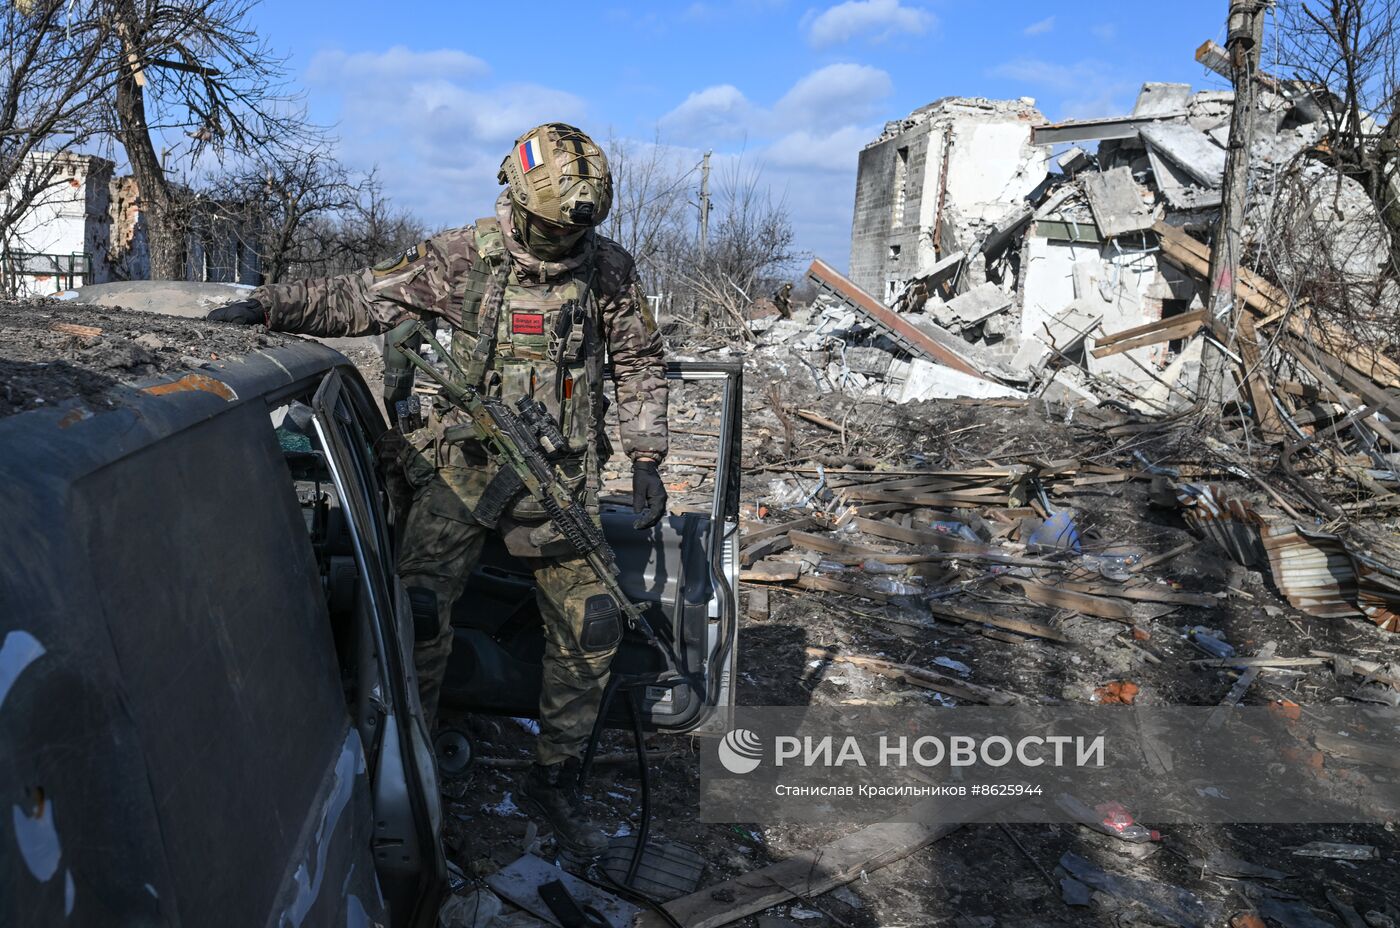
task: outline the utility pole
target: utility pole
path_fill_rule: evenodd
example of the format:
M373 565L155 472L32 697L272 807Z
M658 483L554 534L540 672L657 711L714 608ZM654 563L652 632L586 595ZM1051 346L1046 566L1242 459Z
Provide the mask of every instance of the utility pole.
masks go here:
M1218 335L1228 338L1234 331L1233 313L1236 307L1236 282L1242 257L1242 227L1245 213L1249 166L1249 151L1253 133L1259 67L1266 0L1229 0L1227 48L1231 63L1234 97L1224 178L1221 210L1211 246L1206 307L1208 320ZM1218 396L1225 369L1225 355L1208 342L1203 347L1202 366L1198 388L1198 404L1213 403Z
M699 198L700 225L699 236L700 251L702 258L707 255L708 245L708 237L709 215L711 207L709 188L710 166L711 151L706 151L703 156L701 171L701 182Z

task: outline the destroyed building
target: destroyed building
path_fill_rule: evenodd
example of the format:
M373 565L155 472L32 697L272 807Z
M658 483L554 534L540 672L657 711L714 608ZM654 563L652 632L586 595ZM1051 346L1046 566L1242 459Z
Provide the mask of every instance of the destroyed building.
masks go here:
M16 176L11 190L0 192L0 196L15 198L22 187L52 171L50 180L18 223L4 231L0 261L4 273L0 285L6 293L21 296L40 296L87 285L124 280L144 280L150 277L150 257L139 189L134 177L116 175L113 161L89 154L40 152L30 156L28 169ZM214 203L200 199L192 213L186 243L186 280L257 285L261 280L260 261L255 249L246 245L251 235Z
M945 397L1041 396L1077 402L1115 401L1145 414L1163 414L1193 402L1207 328L1203 311L1210 236L1219 213L1233 100L1232 91L1195 91L1187 84L1145 83L1130 114L1049 124L1029 100L944 98L891 123L860 153L848 280L820 261L810 274L821 292L810 320L758 320L765 344L828 352L808 364L820 388L904 401ZM1284 231L1291 237L1288 252L1268 255L1272 271L1310 272L1321 263L1345 284L1377 285L1388 254L1386 230L1360 185L1305 157L1326 133L1328 96L1302 84L1268 78L1260 92L1249 164L1251 189L1273 193L1251 198L1246 229L1259 251ZM1249 304L1261 327L1281 319L1289 299L1277 293ZM1196 55L1207 66L1223 67L1209 42ZM1281 192L1290 184L1311 184L1308 194L1289 200Z
M915 110L906 118L888 123L881 135L860 152L851 241L850 278L862 288L890 304L911 281L937 275L942 265L1020 207L1020 202L1045 179L1050 152L1032 141L1032 127L1047 122L1030 100L996 101L977 98L946 98Z

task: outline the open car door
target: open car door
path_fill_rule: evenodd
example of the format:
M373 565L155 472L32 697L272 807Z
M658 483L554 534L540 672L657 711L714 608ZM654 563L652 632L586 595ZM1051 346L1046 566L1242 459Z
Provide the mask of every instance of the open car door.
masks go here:
M446 867L439 840L441 813L435 765L412 676L412 626L407 599L395 575L385 488L376 468L372 445L384 425L362 385L332 371L321 384L312 402L314 432L344 511L362 591L355 601L356 673L352 711L366 754L372 788L375 823L373 849L379 884L397 926L434 926L446 885Z
M609 498L604 486L602 517L604 531L617 556L621 585L630 599L642 607L653 628L675 646L683 678L648 686L642 700L643 726L649 730L723 734L723 709L732 708L738 627L738 529L742 368L741 363L671 362L667 364L672 421L681 413L704 415L704 427L684 431L688 444L705 445L678 452L674 438L672 461L704 463L701 477L681 492L673 486L670 513L653 530L635 531L630 503ZM458 710L526 717L537 716L544 644L531 572L493 537L488 541L480 563L454 612L454 646L441 696L444 705ZM637 633L628 631L611 666L614 674L643 675L663 670L664 658ZM626 700L616 700L608 718L609 725L627 725ZM608 422L609 434L616 435L615 422Z

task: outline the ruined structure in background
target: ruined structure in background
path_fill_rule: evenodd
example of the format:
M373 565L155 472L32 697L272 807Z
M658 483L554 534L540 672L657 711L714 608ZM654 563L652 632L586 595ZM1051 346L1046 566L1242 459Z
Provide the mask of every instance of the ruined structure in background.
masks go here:
M852 231L850 280L889 305L914 279L950 280L957 270L950 257L977 251L1002 222L1022 210L1022 201L1043 182L1048 170L1049 150L1033 143L1032 128L1047 121L1030 101L997 101L975 98L945 98L914 111L905 119L888 123L883 133L860 153Z
M19 296L40 296L90 284L150 278L150 262L138 185L131 176L115 176L115 163L93 155L37 153L33 158L36 173L55 169L51 186L38 197L22 221L4 232L0 262L3 269L0 291ZM187 236L186 281L260 284L260 257L244 243L253 240L246 229L238 229L216 203L200 197L191 202Z
M1145 83L1131 113L1049 125L1031 102L952 98L937 101L888 126L860 155L848 282L896 315L885 321L864 310L861 299L831 287L815 263L811 277L822 292L807 322L757 320L767 344L829 351L811 366L821 387L900 401L953 396L1039 396L1076 402L1112 401L1155 416L1194 404L1204 339L1229 342L1236 380L1217 401L1235 402L1273 430L1295 401L1268 392L1271 377L1317 386L1299 346L1323 336L1333 357L1370 357L1358 370L1388 388L1393 372L1373 355L1379 335L1330 325L1317 297L1349 307L1349 322L1381 319L1400 294L1383 275L1389 248L1386 230L1361 187L1307 156L1324 141L1333 100L1325 91L1265 76L1249 161L1251 191L1245 231L1246 265L1258 273L1239 307L1237 332L1210 331L1202 303L1211 235L1219 212L1233 97L1230 91L1195 91L1187 84ZM895 329L911 326L974 367L977 377L931 352L914 349ZM1217 46L1207 42L1197 59L1218 66ZM1294 338L1278 338L1280 325Z

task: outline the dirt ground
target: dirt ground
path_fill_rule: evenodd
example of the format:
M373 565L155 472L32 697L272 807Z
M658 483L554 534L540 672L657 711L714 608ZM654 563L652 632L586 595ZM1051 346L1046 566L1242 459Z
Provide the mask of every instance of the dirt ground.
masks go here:
M1267 574L1238 566L1210 543L1192 534L1177 511L1151 506L1148 483L1133 481L1077 488L1054 498L1055 506L1073 509L1086 552L1134 552L1148 558L1189 543L1187 550L1146 574L1180 591L1220 595L1212 607L1134 603L1133 623L1150 637L1134 642L1121 623L1021 603L1007 613L1056 625L1072 643L996 641L967 626L938 622L932 633L895 620L931 620L917 596L883 603L842 594L769 587L770 614L741 622L738 702L746 706L945 705L954 700L843 664L809 660L805 648L826 646L928 668L944 658L967 666L968 680L1045 704L1089 704L1104 684L1127 679L1138 685L1137 705L1218 705L1238 673L1191 663L1205 656L1183 632L1204 625L1245 655L1274 640L1281 655L1303 655L1316 648L1385 662L1398 656L1395 637L1360 619L1317 620L1290 607ZM971 825L896 864L872 871L846 887L735 922L747 926L873 926L1227 925L1237 913L1258 912L1270 926L1400 925L1400 842L1391 823L1371 826L1257 825L1161 826L1161 841L1135 845L1077 825ZM763 468L791 454L770 403L773 383L783 384L784 400L849 424L848 455L899 448L886 467L970 467L1015 456L1092 457L1097 451L1093 416L1055 409L930 402L876 412L839 397L817 397L784 371L759 361L746 372L745 518L767 509L769 522L793 517L777 505L765 506L780 472ZM694 821L698 796L697 747L690 739L655 736L650 748L669 755L652 769L658 813L652 831L701 850L709 865L703 884L712 885L854 831L855 826L713 825ZM530 846L548 853L510 799L518 771L478 768L450 806L458 858L469 874L484 875ZM1243 701L1250 706L1285 698L1307 706L1352 700L1359 684L1321 666L1262 672ZM622 764L595 775L594 809L621 834L637 827L637 782L630 767ZM1057 864L1068 851L1138 885L1137 893L1092 892L1084 905L1066 902ZM525 759L531 739L511 720L476 720L481 753ZM1378 847L1378 860L1318 860L1293 855L1293 849L1318 840ZM1142 445L1145 456L1155 460L1185 453L1180 435L1171 447ZM798 421L796 443L820 443L832 436ZM944 584L969 579L979 568L964 564ZM612 733L605 751L627 751L628 739ZM1242 495L1250 490L1236 480L1225 485Z

